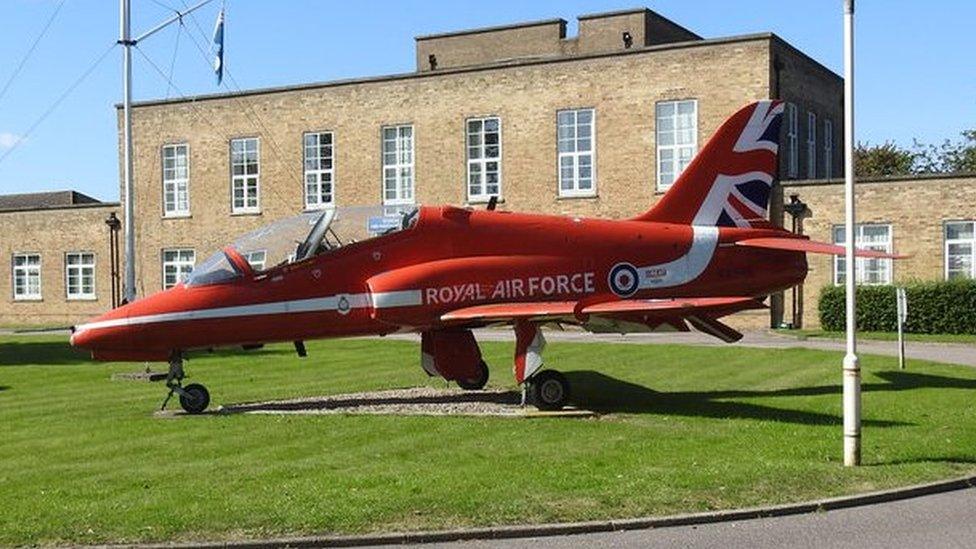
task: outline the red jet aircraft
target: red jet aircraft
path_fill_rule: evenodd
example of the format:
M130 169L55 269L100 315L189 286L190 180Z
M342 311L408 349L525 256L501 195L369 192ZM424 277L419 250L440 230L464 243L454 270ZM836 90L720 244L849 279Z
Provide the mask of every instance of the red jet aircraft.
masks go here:
M592 332L688 331L691 327L731 343L742 335L718 319L742 310L763 308L764 297L802 283L807 273L806 253L843 254L841 246L814 242L774 226L765 218L776 171L782 102L762 101L746 106L726 121L653 209L633 219L611 220L494 211L493 202L484 212L450 206L416 208L398 215L370 219L371 239L342 243L334 228L343 213L334 209L277 222L218 252L195 268L185 283L117 308L72 330L71 344L91 350L94 359L110 361L169 361L166 383L188 413L200 413L209 405L210 395L201 384L182 385L184 358L189 351L234 346L250 348L271 342L294 342L299 355L305 356L303 340L410 332L421 333L421 365L426 372L475 391L486 384L489 373L471 329L500 323L515 326L514 376L541 409L562 408L570 392L566 378L554 370L542 370L543 323L574 324ZM282 227L300 228L305 239L296 249L294 239L281 239ZM876 251L858 250L859 257L896 258ZM276 245L283 261L267 268Z

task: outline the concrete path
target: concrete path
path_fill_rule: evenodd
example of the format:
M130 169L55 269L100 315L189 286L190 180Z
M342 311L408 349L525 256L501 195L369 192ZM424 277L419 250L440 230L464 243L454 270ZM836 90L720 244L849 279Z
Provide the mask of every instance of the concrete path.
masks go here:
M970 548L976 546L976 488L882 504L801 515L678 527L540 538L474 541L427 545L423 547L446 549L510 548L529 547L544 549L577 549L581 547L608 548L655 548L660 547L744 549L781 548L840 548L862 549L904 547Z
M575 342L633 343L646 344L675 344L725 346L729 345L715 338L696 332L616 335L618 334L592 334L575 330L545 330L545 336L548 342L570 341ZM976 345L959 344L910 342L906 344L907 360L918 359L976 367ZM804 340L768 332L756 331L744 333L744 338L733 346L786 349L791 348L805 348L844 352L845 341L822 338L809 338ZM898 356L897 343L892 341L858 340L858 354L873 354L887 356ZM510 341L515 337L510 330L492 329L475 330L476 339L487 341Z

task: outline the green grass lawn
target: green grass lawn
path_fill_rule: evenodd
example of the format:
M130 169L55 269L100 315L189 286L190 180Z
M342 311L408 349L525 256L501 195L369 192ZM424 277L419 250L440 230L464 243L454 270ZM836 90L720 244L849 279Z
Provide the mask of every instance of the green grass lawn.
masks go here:
M140 366L95 364L72 352L59 337L0 337L0 545L246 538L286 534L345 533L644 516L795 501L865 491L976 472L976 369L913 361L908 371L899 371L894 358L864 356L864 467L848 470L841 465L840 354L801 349L775 350L678 346L552 343L547 350L548 364L567 373L580 404L605 413L599 417L536 419L311 415L214 415L166 419L152 416L164 395L161 385L109 380L113 373L138 370ZM219 354L191 360L188 380L206 383L216 404L442 383L428 380L418 365L418 345L402 341L350 340L309 343L310 358L300 361L286 345L247 354ZM510 386L511 343L487 343L483 345L495 386Z
M976 344L976 334L923 334L905 333L905 342L922 342L968 344ZM777 329L776 332L785 335L796 337L800 339L814 338L843 339L847 336L843 332L839 332L819 330L803 330ZM858 337L863 339L887 341L897 341L897 332L858 332Z

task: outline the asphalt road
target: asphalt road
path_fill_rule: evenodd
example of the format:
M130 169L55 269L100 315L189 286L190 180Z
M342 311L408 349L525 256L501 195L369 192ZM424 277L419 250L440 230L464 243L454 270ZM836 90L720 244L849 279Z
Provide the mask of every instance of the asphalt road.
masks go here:
M582 547L611 548L653 548L660 547L744 549L793 548L869 549L874 548L976 548L976 489L965 489L946 493L875 505L802 515L690 526L541 538L475 541L425 545L424 548L461 549L499 548L578 549Z
M698 332L676 333L626 334L592 334L575 329L563 331L547 330L543 333L549 342L569 341L619 343L707 345L712 346L730 346L722 341ZM976 367L976 345L964 344L909 342L905 344L909 369L911 360L917 359ZM845 341L823 338L810 338L802 340L789 336L760 331L745 332L743 339L731 346L767 348L805 348L836 351L845 351ZM858 344L858 353L888 356L898 356L897 342L859 339ZM475 330L477 340L512 340L514 336L511 330L491 329Z

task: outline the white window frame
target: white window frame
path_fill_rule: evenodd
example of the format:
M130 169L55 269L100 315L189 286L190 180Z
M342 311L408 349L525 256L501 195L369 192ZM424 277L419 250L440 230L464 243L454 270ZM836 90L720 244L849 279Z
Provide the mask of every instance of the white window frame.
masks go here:
M384 205L407 205L415 203L416 178L415 165L415 150L416 132L413 124L384 125L381 129L381 193ZM392 171L394 197L388 199L387 192L388 172ZM387 142L393 143L393 151L387 152ZM393 139L387 139L387 131L395 132ZM405 175L409 175L409 186L405 185ZM403 131L409 131L409 136L405 137ZM405 144L405 139L409 139L409 148ZM387 161L392 153L392 162Z
M857 223L855 227L855 247L865 249L882 251L888 253L893 253L893 232L891 224L881 223ZM859 285L890 285L893 280L893 263L891 259L869 258L855 258L855 282ZM880 245L876 243L865 243L863 237L864 229L883 227L887 229L887 241ZM865 282L865 274L869 265L883 265L884 276L881 282ZM845 260L844 256L834 256L834 264L833 281L834 285L843 285L846 279L839 277L841 263ZM835 244L844 245L844 243L837 238L838 230L845 230L845 225L834 225L832 229L832 239Z
M682 99L656 102L654 111L656 154L656 191L663 192L668 190L680 176L697 154L698 150L698 99ZM682 106L692 104L693 110L692 114L693 122L691 128L691 143L678 143L679 132L689 129L677 126L681 118L679 111ZM663 182L663 177L668 173L662 170L662 156L669 152L672 169L670 173L672 180L668 183ZM665 117L659 115L659 109L663 106L673 106L673 114ZM661 118L671 118L671 129L662 129ZM671 144L662 144L662 139L669 131L671 135Z
M333 131L304 132L302 139L304 176L303 187L304 203L306 210L316 210L334 206L336 186L335 177L335 135ZM330 142L326 145L321 144L323 136L328 136ZM311 137L315 137L315 144L310 146L307 140ZM322 149L324 145L328 150L327 156L322 156ZM323 193L323 188L327 185L329 189L328 193ZM316 155L314 158L309 156L310 151L314 151ZM323 194L327 194L327 200L323 199ZM323 168L324 163L330 167ZM309 191L314 189L314 195ZM310 177L314 180L309 182Z
M816 145L817 123L817 118L814 112L808 110L807 133L807 179L816 179L817 175L817 149Z
M232 214L253 214L261 212L260 156L261 146L259 137L244 137L231 139L230 144L231 190L231 208ZM248 162L246 158L247 152L247 147L250 142L255 143L255 158L254 163L256 172L252 174L247 173ZM234 143L241 143L244 148L242 153L246 156L240 161L235 160ZM254 205L249 204L248 193L249 179L253 179L255 190ZM243 190L243 204L238 207L235 193L236 189L240 185ZM234 174L235 166L243 166L243 174Z
M467 173L465 188L468 203L479 203L489 201L492 196L502 197L502 122L499 116L469 117L465 122L465 150ZM497 189L495 193L488 192L488 166L493 163L496 167L495 172ZM497 141L494 145L498 153L492 157L487 156L488 148L487 135L491 133L497 134ZM489 121L494 121L498 129L494 132L486 132L485 127ZM472 123L480 125L480 130L472 131ZM471 193L473 185L481 192Z
M65 276L65 291L67 300L97 300L96 285L96 257L94 252L81 251L79 252L66 252L64 256ZM83 292L84 286L83 280L86 275L86 270L91 279L90 292ZM83 259L90 256L90 263L85 263L81 262L74 264L71 263L71 257L77 257ZM72 277L77 278L78 291L72 291Z
M786 107L787 119L787 137L788 153L787 172L789 178L797 178L799 169L798 154L798 110L795 104L791 103L787 103Z
M834 178L833 159L833 129L832 120L828 118L824 118L824 178L829 179Z
M190 217L190 193L189 189L190 175L190 155L188 142L163 145L161 153L162 184L164 217ZM166 164L168 151L173 151L173 161L176 162L181 148L185 158L185 177L181 178L175 175L179 168L174 164L173 168L167 168ZM167 178L167 170L172 170L174 177ZM181 208L180 195L182 195L185 206ZM172 192L173 199L171 203L167 197Z
M42 300L43 296L42 277L42 258L40 253L28 252L22 252L18 253L14 253L11 260L12 272L12 285L13 299L16 301L37 301ZM25 277L24 282L20 285L26 290L19 294L17 292L18 288L18 284L17 280L19 276ZM36 292L30 291L31 287L30 280L31 276L36 277ZM25 258L25 265L17 265L17 258ZM30 264L30 258L36 258L36 264Z
M972 220L951 220L944 223L943 235L944 243L944 280L950 280L949 257L949 248L951 244L968 244L970 247L970 272L967 278L976 279L976 221ZM950 239L948 235L948 226L956 224L967 224L971 226L974 235L970 238L960 238Z
M557 140L557 191L559 197L575 198L582 197L592 197L597 195L597 158L596 154L597 132L597 114L595 108L580 108L578 109L562 109L556 112ZM586 150L580 150L580 141L587 138L579 135L581 126L579 122L580 113L590 113L590 147ZM573 136L569 138L560 138L560 115L573 113ZM580 188L580 175L581 159L589 156L590 166L590 188ZM569 188L564 188L564 180L562 168L565 159L572 164L572 175ZM573 151L562 151L561 142L573 142Z
M255 250L243 254L244 257L255 272L259 272L266 269L267 250L263 249Z
M195 250L192 248L167 248L162 250L161 257L161 275L162 287L164 290L169 289L185 281L195 267L196 259ZM172 265L176 270L176 278L175 282L171 284L167 282L167 266ZM167 261L167 253L177 253L176 261ZM179 255L187 252L190 256L189 260L184 259ZM185 268L189 265L189 269Z

